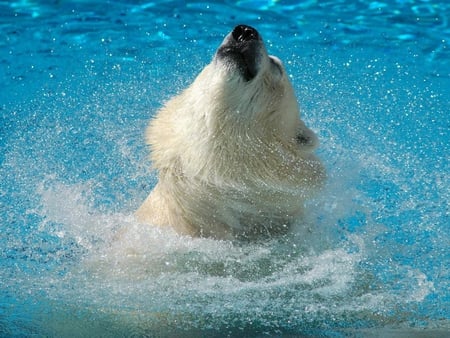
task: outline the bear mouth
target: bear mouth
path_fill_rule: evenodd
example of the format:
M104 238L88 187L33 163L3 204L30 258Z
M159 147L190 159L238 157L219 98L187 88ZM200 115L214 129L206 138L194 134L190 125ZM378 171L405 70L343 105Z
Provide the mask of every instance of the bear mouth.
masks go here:
M217 50L215 58L229 65L233 65L239 72L245 81L251 81L258 73L260 67L261 53L263 49L263 42L257 30L249 26L243 25L239 25L234 28L232 32L227 35L222 43Z

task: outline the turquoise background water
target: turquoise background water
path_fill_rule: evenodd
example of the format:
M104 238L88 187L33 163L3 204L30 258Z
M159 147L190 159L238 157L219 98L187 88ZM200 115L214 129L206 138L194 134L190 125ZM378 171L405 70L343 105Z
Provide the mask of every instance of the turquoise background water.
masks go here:
M0 2L0 211L0 336L168 336L256 336L267 335L334 336L418 335L446 336L450 327L449 180L450 5L443 1L224 1L220 2L30 1ZM306 123L319 134L321 145L317 152L327 167L329 178L323 193L308 203L307 219L288 237L257 243L224 242L180 237L166 230L142 228L131 216L155 184L143 135L148 120L162 103L186 87L209 61L225 35L240 22L256 27L264 38L269 53L282 59L292 80ZM131 229L119 244L115 239L122 228Z

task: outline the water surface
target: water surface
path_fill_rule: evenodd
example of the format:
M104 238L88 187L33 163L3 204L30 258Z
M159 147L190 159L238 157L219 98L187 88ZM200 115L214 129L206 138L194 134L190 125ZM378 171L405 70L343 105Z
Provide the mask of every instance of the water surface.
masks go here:
M350 2L336 1L273 1L175 2L18 1L0 3L0 74L4 88L0 92L0 217L2 229L0 236L0 336L118 336L122 335L237 336L285 335L316 336L446 336L450 327L449 264L449 99L449 5L443 1ZM328 182L322 193L308 204L308 215L289 236L255 243L245 243L181 237L167 230L142 227L131 216L155 184L142 134L149 119L166 99L181 91L209 61L224 36L239 22L255 26L266 40L268 51L283 60L296 90L304 119L318 134L322 144L317 152L328 169Z

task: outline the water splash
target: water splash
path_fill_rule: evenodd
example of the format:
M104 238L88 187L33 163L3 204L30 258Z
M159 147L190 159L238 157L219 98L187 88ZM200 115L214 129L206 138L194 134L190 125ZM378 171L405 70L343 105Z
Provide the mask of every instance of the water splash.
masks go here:
M4 58L5 91L1 92L0 177L1 228L0 311L0 336L26 336L36 332L48 336L95 335L125 336L175 333L197 335L244 334L250 336L281 333L340 336L361 328L389 334L389 327L436 327L448 331L449 300L448 203L448 111L447 88L448 81L446 25L447 3L425 4L419 8L408 2L379 6L374 2L362 2L350 7L344 2L288 4L272 1L241 1L258 9L245 16L247 21L261 29L272 52L284 60L294 81L306 119L319 132L322 143L319 152L329 170L329 181L321 196L307 204L307 217L289 236L256 243L245 243L180 237L169 230L140 226L130 214L149 191L155 179L148 172L141 135L152 110L187 84L197 71L208 62L226 27L231 27L243 11L230 3L216 4L186 4L186 11L166 3L164 14L153 10L152 5L130 5L130 16L119 2L105 12L104 4L79 6L74 15L72 4L44 7L34 19L31 1L4 16L7 52ZM208 33L199 32L208 16L215 23ZM55 10L63 13L64 24L55 25ZM16 12L27 14L18 25ZM129 34L123 37L124 23Z
M37 298L48 303L47 312L38 316L44 331L50 334L64 334L68 327L74 327L81 332L112 330L117 333L131 328L135 333L156 332L227 332L301 332L312 333L325 325L340 329L357 325L374 326L398 321L399 314L411 311L410 305L421 301L434 289L424 272L405 266L392 266L396 271L396 284L387 284L373 273L372 258L368 235L350 235L339 241L329 242L315 229L294 233L286 237L254 243L249 243L182 237L169 230L141 225L131 215L106 213L95 209L92 202L92 184L67 185L51 180L39 187L42 220L39 230L56 237L63 245L59 256L66 256L60 266L31 278L26 283Z

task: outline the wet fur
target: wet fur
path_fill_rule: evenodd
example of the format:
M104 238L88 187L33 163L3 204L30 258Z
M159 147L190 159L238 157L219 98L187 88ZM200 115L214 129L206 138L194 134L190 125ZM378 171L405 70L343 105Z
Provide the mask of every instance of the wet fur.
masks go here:
M300 120L297 102L291 85L280 61L267 55L262 44L258 75L251 81L245 81L233 63L216 57L199 75L191 86L168 102L156 115L149 125L146 136L151 149L151 161L159 177L157 185L136 213L141 222L153 225L173 227L179 233L194 236L207 236L222 239L238 237L251 238L283 233L303 214L303 202L320 187L324 179L324 170L320 162L312 153L317 144L317 139L313 132Z

